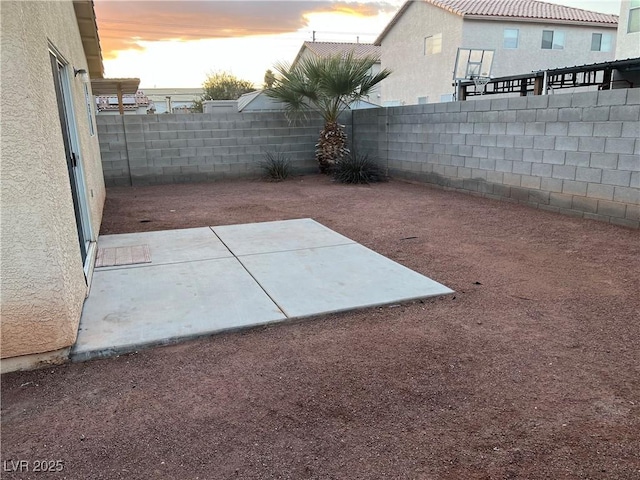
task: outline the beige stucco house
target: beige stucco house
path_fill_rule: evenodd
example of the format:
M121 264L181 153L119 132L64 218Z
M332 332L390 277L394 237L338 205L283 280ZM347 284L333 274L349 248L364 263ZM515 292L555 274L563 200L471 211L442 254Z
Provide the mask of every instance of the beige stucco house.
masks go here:
M533 0L420 0L406 2L374 43L381 46L382 66L395 72L382 85L382 105L399 105L450 101L454 92L452 81L458 47L495 51L491 76L498 77L526 73L537 70L609 61L615 58L618 16L587 11Z
M616 55L616 59L620 60L630 58L635 58L640 57L640 0L622 0L620 14L617 36Z
M376 75L382 70L380 61L381 53L380 46L371 44L361 43L335 42L313 42L305 41L301 47L292 63L291 68L294 68L302 59L310 57L321 57L337 55L345 55L351 52L356 58L373 57L380 60L371 67L370 75ZM381 86L386 80L385 80L372 89L367 99L368 102L377 105L382 104L381 91Z
M31 367L39 363L65 358L69 348L75 341L82 308L88 289L105 199L105 189L95 125L95 108L89 78L103 78L103 69L93 5L90 0L45 2L1 1L0 6L1 29L0 42L2 61L0 106L2 118L1 152L0 231L0 298L2 371Z
M640 58L640 0L622 0L617 34L616 55L616 60L622 60L636 58ZM637 69L626 71L618 71L615 75L616 84L621 88L636 87L640 87L640 71Z

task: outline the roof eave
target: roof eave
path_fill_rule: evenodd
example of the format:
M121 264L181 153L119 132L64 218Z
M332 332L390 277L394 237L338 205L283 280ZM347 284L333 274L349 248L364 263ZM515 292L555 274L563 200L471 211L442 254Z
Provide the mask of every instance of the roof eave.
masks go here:
M607 23L591 21L577 21L552 19L499 16L476 15L466 14L460 11L433 1L434 0L426 0L426 3L446 11L452 14L460 16L464 19L481 20L521 22L532 23L546 23L572 25L594 27L609 28L613 28L617 29L617 23ZM383 40L398 22L401 17L415 0L409 0L405 2L382 32L376 39L373 44L380 47Z
M96 19L93 0L73 0L74 9L89 73L91 78L104 78L104 69Z
M527 23L550 24L562 24L569 25L608 28L617 29L618 24L589 21L562 20L556 19L534 18L525 17L497 16L464 14L463 18L467 20L501 21Z
M376 46L381 46L382 41L393 28L406 11L414 2L414 0L407 0L401 7L379 36L376 39L372 44Z
M304 41L302 46L298 52L297 56L295 58L290 67L291 70L295 67L302 57L304 50L306 49L315 54L312 49L307 46L308 41Z

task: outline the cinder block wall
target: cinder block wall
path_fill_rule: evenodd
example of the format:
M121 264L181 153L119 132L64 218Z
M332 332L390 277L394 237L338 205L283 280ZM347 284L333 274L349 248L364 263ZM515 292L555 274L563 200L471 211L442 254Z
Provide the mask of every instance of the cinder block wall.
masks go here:
M524 203L534 207L638 228L640 219L640 88L593 92L493 99L354 111L354 139L360 152L372 153L387 165L391 176L424 182L492 198Z
M290 156L294 173L316 172L315 147L322 124L320 117L314 117L296 126L290 125L283 112L256 112L252 113L207 114L113 115L96 116L106 186L120 186L219 180L227 178L261 175L260 165L266 152L282 152ZM349 114L344 120L350 127L351 118Z

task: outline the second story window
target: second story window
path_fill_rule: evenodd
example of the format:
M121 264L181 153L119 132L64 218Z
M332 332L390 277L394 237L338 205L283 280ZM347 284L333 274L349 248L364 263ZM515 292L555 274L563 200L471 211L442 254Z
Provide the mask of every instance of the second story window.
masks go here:
M565 39L565 34L561 31L543 30L541 49L564 49Z
M611 51L612 38L611 34L594 33L592 34L591 51L607 52Z
M514 49L518 48L518 44L519 30L515 29L505 28L504 31L503 47L506 49Z
M628 28L627 32L630 33L636 32L640 32L640 0L631 0L630 5L628 24Z
M426 55L430 55L440 53L442 50L442 33L436 35L430 36L425 38L425 42L424 53Z

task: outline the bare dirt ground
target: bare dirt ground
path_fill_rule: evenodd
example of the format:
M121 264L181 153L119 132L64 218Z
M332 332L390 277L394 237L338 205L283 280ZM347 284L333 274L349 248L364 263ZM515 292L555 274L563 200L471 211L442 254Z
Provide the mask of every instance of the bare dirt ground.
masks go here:
M439 479L640 479L640 232L510 204L395 181L372 186L340 186L318 175L278 183L245 182L109 189L102 234L309 217L456 290L455 296L231 333L115 358L2 376L2 461L63 459L65 470L54 475L3 472L3 478L136 479L319 478L325 479L394 478Z

